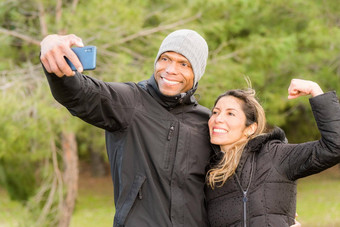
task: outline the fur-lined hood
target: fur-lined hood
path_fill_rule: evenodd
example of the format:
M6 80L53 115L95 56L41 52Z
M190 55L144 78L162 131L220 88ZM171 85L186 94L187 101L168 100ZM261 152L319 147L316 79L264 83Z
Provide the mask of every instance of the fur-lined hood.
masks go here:
M267 133L260 135L249 141L247 145L246 146L245 151L253 152L257 152L261 150L262 146L266 144L268 142L274 140L279 140L283 142L284 143L288 143L288 141L284 132L281 128L277 127L274 128L274 129Z

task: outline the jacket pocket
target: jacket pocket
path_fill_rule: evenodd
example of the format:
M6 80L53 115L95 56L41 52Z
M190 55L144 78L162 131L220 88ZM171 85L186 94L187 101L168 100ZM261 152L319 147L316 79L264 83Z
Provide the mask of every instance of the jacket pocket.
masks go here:
M130 190L123 204L120 209L116 211L114 226L124 226L125 221L138 195L138 199L142 199L141 188L146 179L146 177L138 174L135 177Z
M164 167L166 170L169 169L170 161L171 158L174 145L172 141L173 141L173 139L175 131L175 123L171 123L168 133L167 138L166 144L166 148L164 158Z

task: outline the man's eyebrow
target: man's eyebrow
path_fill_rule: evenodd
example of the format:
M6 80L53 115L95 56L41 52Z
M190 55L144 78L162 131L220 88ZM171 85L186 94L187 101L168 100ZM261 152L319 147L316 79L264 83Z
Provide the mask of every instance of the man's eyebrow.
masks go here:
M160 57L164 56L169 57L166 53L162 53L160 56Z
M186 59L184 59L179 62L181 63L185 63L189 65L190 66L191 66L190 61Z
M185 63L191 66L191 65L190 61L183 56L183 59L179 60L180 63ZM172 59L174 59L166 53L162 53L160 56L160 59L162 57L166 57Z

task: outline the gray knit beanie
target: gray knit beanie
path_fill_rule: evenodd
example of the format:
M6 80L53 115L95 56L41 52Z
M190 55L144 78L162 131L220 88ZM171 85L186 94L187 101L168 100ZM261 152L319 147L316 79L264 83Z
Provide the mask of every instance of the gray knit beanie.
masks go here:
M181 29L183 30L178 30L171 33L164 39L159 49L157 56L155 60L155 66L160 56L160 55L166 52L172 51L180 54L187 58L192 66L194 75L194 87L203 75L204 74L208 56L208 46L204 38L194 31L186 29Z

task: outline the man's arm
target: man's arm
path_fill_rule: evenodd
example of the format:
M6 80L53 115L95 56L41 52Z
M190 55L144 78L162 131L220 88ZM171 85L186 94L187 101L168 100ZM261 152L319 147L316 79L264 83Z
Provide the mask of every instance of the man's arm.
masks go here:
M81 74L82 68L78 58L71 49L71 45L83 46L81 39L73 35L60 36L58 35L49 35L41 43L41 61L52 93L55 99L69 110L72 115L76 116L89 123L95 126L111 131L119 130L128 126L134 113L139 97L136 93L138 87L132 83L109 83ZM66 57L78 68L77 72L73 72L67 63L64 57Z

